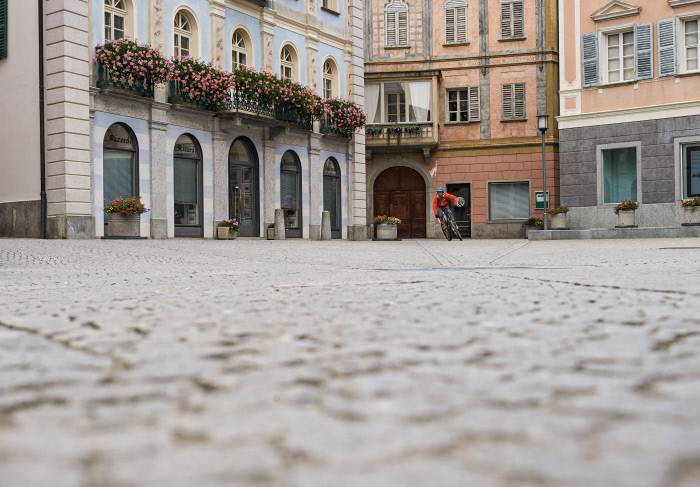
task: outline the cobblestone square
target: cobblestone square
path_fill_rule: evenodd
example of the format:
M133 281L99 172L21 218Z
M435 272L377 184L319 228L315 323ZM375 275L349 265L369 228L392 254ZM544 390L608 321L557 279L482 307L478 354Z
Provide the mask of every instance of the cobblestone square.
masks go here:
M307 241L64 241L0 240L0 483L1 487L436 486L587 486L688 487L700 485L700 243L697 239L548 242L496 241L311 242Z

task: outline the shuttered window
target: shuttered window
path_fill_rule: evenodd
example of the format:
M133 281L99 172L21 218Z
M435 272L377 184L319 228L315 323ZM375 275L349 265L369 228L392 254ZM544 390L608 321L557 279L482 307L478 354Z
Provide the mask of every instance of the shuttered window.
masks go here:
M601 45L599 50L598 40L599 33L593 32L584 35L582 41L583 75L583 87L590 87L601 83L614 83L653 78L653 24L637 24L631 29L626 31L600 34ZM661 72L664 72L664 56L660 54ZM664 35L660 26L660 37ZM658 44L662 45L661 37Z
M445 42L448 44L459 43L463 43L467 42L467 20L466 16L467 10L467 5L465 0L449 0L445 6L445 27L446 37Z
M525 84L523 83L502 84L502 102L503 120L523 120L526 118L525 105Z
M456 123L461 122L475 122L480 120L480 100L479 87L466 87L447 91L447 102L448 122Z
M676 44L675 19L666 19L658 22L658 37L659 59L659 64L660 76L668 76L676 74Z
M635 26L634 34L635 38L635 53L636 61L635 65L636 73L636 79L649 79L653 77L652 56L652 33L653 29L652 24L641 24Z
M607 46L607 81L610 83L632 80L635 78L635 37L633 31L605 35L606 36Z
M395 47L408 46L408 7L400 0L394 0L387 6L385 14L385 21L386 47Z
M501 0L501 38L505 39L514 38L516 39L524 37L524 9L523 0Z
M684 39L685 71L694 71L698 70L698 39L699 33L698 31L699 23L698 19L683 21L684 31Z
M0 59L5 59L8 55L8 0L0 0Z
M599 80L598 61L598 40L596 32L584 34L582 42L583 74L583 80L584 88L598 84Z
M488 188L489 216L490 221L501 220L526 219L530 217L530 200L529 183L525 181L521 182L507 182L489 183Z

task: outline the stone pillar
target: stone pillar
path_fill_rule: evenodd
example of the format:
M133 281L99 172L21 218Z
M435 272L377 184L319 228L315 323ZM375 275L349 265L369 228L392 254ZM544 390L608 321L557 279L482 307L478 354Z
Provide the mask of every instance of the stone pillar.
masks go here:
M229 151L228 138L220 129L220 123L218 119L215 119L215 129L213 135L213 181L214 215L214 220L217 221L228 219L229 215L229 205L228 196L229 192L228 183L228 155Z
M365 151L365 134L363 130L357 132L350 143L350 172L349 176L350 204L348 236L349 240L365 240L367 236L367 189ZM350 36L352 43L350 86L351 100L364 109L364 0L350 0L349 11L351 25Z
M158 50L166 56L171 54L164 52L164 18L165 0L151 0L150 19L150 23L149 27L150 33L150 42L153 47Z
M168 192L166 172L166 152L173 149L167 146L167 105L159 103L154 103L151 110L150 132L151 174L151 238L158 239L168 239L168 226L167 219L168 211L167 198Z
M88 1L76 0L72 2L45 2L45 31L44 36L45 62L46 140L47 233L50 238L95 238L95 232L92 208L90 99L89 84L91 54L88 42L89 18Z
M275 237L275 240L286 240L286 232L284 212L281 208L277 208L274 212Z
M273 45L275 21L275 14L273 10L265 8L262 14L262 43L263 63L264 69L275 73L274 67L275 65L275 56L273 52Z
M210 0L210 12L212 40L211 43L211 63L215 66L223 70L225 61L225 2L222 0Z
M318 93L318 87L317 83L318 75L318 66L320 61L318 58L318 37L316 33L312 32L307 34L307 78L308 76L307 84L314 93Z
M279 185L280 174L279 173L279 165L276 160L276 145L274 141L270 139L269 129L265 129L264 133L263 144L264 170L263 193L265 213L264 223L265 228L270 224L274 223L274 210L278 207L280 190Z
M323 211L321 221L321 240L331 240L332 238L331 222L330 215L329 211Z
M316 133L309 134L309 145L308 149L309 163L309 240L319 240L321 236L321 214L323 210L323 173L320 158L321 135Z

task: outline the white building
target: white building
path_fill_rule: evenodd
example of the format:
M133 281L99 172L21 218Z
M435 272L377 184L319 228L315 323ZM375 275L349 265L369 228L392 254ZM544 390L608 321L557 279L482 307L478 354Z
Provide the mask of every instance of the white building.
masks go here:
M351 139L323 132L317 122L312 127L280 121L241 110L214 112L182 104L170 104L166 87L157 87L152 97L115 89L98 88L97 69L93 61L95 47L110 39L125 37L148 43L168 57L191 55L230 71L237 63L291 78L327 96L341 96L363 106L363 4L357 0L314 1L308 0L243 1L219 0L72 0L43 2L44 14L38 12L38 2L0 0L0 37L6 33L6 55L0 61L0 103L5 120L0 142L5 149L0 157L0 236L40 236L44 227L49 238L98 238L104 236L104 203L115 196L138 195L151 211L141 216L141 236L155 238L190 236L213 238L215 221L236 217L241 221L241 236L263 236L278 207L287 210L287 237L319 238L322 210L329 210L336 238L365 239L367 233L364 134L358 133Z

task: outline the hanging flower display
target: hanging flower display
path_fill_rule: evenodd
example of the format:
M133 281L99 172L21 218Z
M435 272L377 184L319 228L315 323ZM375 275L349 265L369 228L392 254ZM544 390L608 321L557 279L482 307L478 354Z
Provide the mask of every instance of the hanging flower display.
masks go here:
M164 83L173 77L173 64L156 50L147 45L139 45L135 41L124 39L115 41L109 42L96 48L96 62L105 69L109 79L122 85L144 85L151 86L155 84Z
M233 78L230 73L226 73L214 67L210 64L191 58L173 61L174 69L174 79L177 84L180 94L185 100L212 110L222 110L230 107Z

